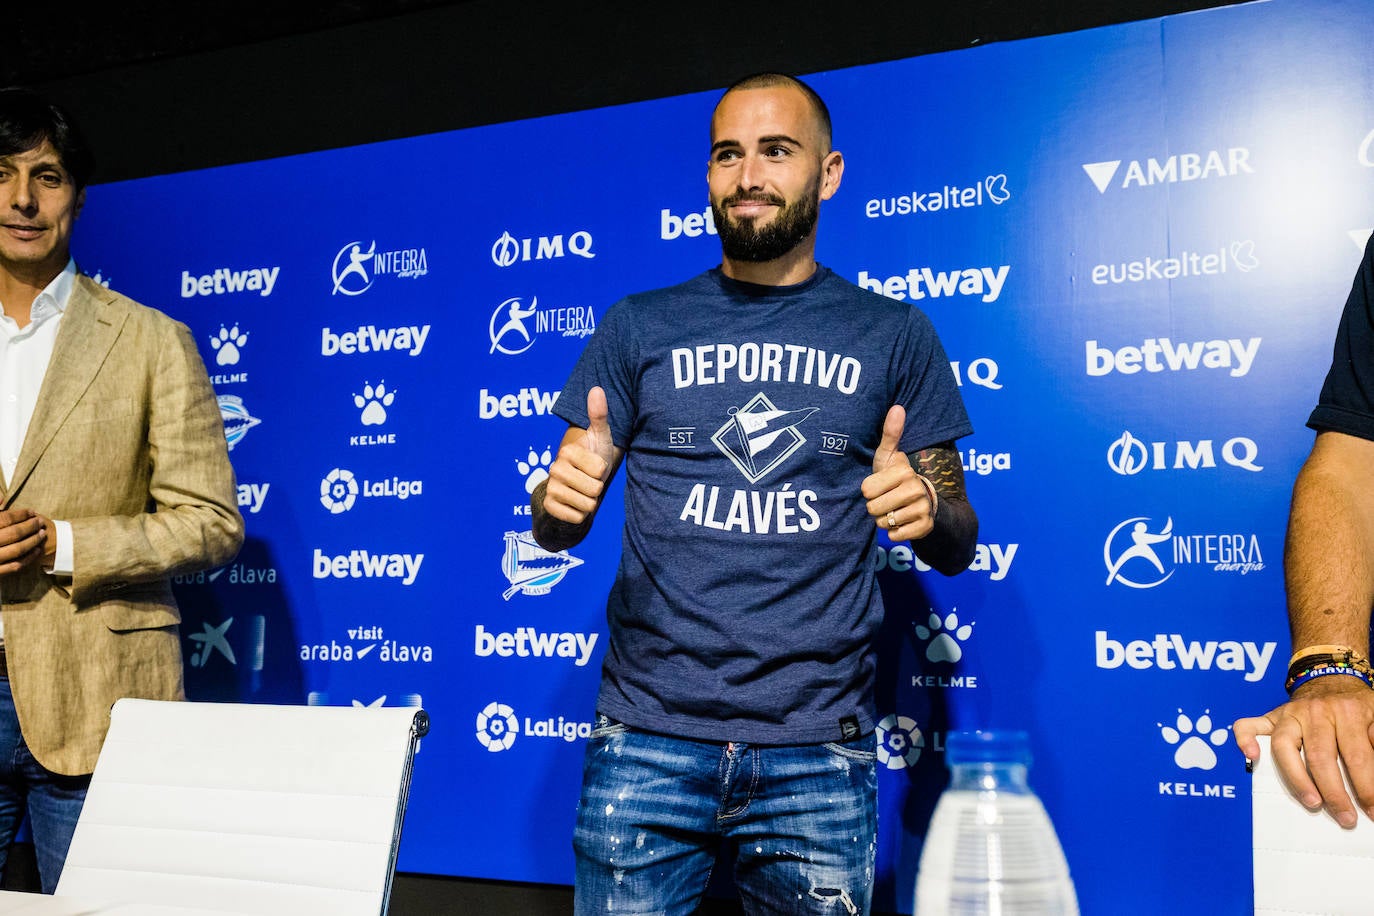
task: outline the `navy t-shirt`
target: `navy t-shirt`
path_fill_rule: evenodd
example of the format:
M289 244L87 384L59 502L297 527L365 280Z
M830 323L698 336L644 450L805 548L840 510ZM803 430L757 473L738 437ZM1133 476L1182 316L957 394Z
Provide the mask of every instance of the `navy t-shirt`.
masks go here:
M1333 350L1333 360L1318 399L1318 405L1310 415L1307 425L1319 431L1331 430L1374 441L1374 312L1371 299L1374 294L1374 236L1370 237L1342 314Z
M854 738L873 729L874 639L883 613L875 578L876 531L861 494L889 407L901 403L908 413L901 448L908 452L965 436L972 431L947 358L928 318L919 309L864 291L820 266L811 278L793 287L764 287L732 281L715 268L676 287L630 296L606 311L556 402L555 412L576 426L587 426L586 393L597 384L606 391L613 442L625 452L625 520L621 562L608 601L609 638L598 710L631 726L689 738L774 744L811 743Z

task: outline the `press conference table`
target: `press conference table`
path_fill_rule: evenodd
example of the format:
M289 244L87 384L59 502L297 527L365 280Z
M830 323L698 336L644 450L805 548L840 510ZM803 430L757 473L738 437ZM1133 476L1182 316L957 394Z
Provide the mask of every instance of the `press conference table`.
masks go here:
M78 897L64 897L22 892L0 890L0 915L21 914L25 916L237 916L224 911L148 904L102 902Z

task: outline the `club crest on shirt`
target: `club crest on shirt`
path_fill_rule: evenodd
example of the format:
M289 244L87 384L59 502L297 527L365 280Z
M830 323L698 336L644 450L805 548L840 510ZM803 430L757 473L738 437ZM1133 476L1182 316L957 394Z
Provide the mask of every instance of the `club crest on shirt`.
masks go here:
M750 483L757 483L784 462L807 441L797 427L820 408L815 407L787 410L779 408L760 392L742 407L730 409L730 418L712 435L712 440Z

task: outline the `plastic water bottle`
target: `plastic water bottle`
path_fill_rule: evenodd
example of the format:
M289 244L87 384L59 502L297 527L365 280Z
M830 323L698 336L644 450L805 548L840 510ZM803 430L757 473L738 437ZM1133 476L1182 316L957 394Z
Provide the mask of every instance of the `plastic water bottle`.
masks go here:
M952 732L946 739L946 756L952 779L937 803L924 844L917 878L914 912L918 916L1079 916L1077 899L1059 839L1040 800L1028 786L1027 775L1031 760L1027 733L1017 731Z

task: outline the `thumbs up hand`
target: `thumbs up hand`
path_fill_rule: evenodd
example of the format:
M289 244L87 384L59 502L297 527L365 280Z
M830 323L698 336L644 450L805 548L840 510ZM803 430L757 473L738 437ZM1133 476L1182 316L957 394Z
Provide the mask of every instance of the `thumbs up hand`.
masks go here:
M581 525L595 512L604 493L606 482L619 456L619 450L613 445L608 419L608 404L602 387L592 387L586 396L589 424L586 429L570 428L565 435L549 474L543 502L544 511L556 519L574 525Z
M898 404L889 409L883 424L880 442L874 454L873 471L861 484L861 492L867 502L867 509L878 528L886 530L892 541L919 539L928 535L933 528L937 502L933 486L913 468L907 455L900 450L899 443L905 424L905 409Z

